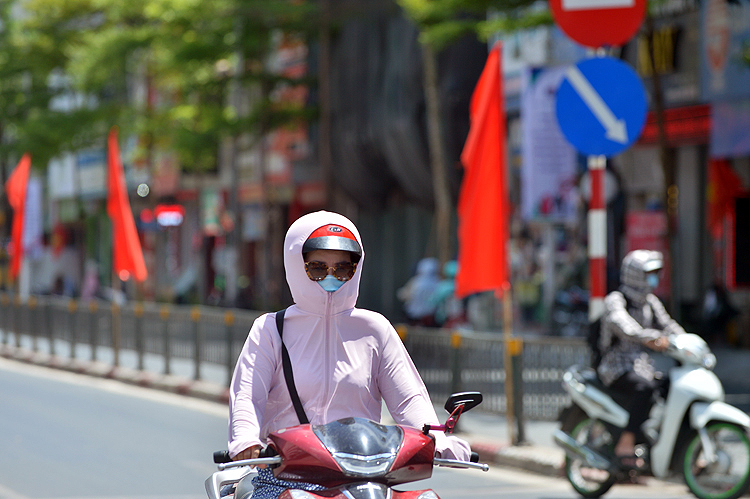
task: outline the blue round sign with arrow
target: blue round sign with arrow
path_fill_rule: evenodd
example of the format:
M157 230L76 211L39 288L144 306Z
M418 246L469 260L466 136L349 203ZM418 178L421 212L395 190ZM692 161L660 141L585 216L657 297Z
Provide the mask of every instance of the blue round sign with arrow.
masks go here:
M638 139L645 123L647 110L646 92L640 78L629 65L611 57L596 57L584 60L568 68L558 88L556 96L556 114L558 123L562 132L566 138L578 151L587 155L602 155L610 157L619 153L627 148Z

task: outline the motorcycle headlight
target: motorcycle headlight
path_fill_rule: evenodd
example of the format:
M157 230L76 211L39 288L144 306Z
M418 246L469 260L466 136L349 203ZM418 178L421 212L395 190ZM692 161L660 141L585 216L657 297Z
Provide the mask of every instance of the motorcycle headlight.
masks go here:
M440 499L436 493L434 491L430 490L426 490L417 497L417 499Z
M379 476L387 472L396 457L396 453L387 453L368 456L339 452L332 453L334 459L344 472L349 476L362 477L368 477Z

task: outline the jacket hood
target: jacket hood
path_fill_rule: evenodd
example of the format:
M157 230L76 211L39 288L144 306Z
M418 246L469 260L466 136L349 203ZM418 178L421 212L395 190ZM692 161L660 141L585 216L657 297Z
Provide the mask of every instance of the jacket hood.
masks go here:
M620 278L621 282L620 290L632 301L640 305L644 304L646 300L646 296L654 290L647 283L646 276L648 272L661 269L663 264L663 258L661 253L657 251L645 250L634 250L627 254L623 260L621 268Z
M331 307L330 312L335 314L354 307L357 302L361 272L365 257L365 253L360 234L355 226L348 218L336 213L324 211L320 211L302 216L289 227L286 235L284 245L284 264L286 277L295 305L306 312L321 315L325 314L330 300ZM362 254L357 266L355 273L351 280L345 282L338 290L331 293L327 292L316 282L309 279L305 271L302 250L304 243L315 230L329 224L337 224L350 230L354 235L362 250Z

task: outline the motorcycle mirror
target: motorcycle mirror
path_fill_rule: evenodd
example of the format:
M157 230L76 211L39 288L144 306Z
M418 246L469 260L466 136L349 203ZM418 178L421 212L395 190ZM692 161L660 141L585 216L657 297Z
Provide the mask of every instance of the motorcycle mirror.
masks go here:
M444 407L448 413L452 414L458 406L462 405L464 406L462 412L465 412L475 407L481 403L484 398L480 392L463 392L452 394L447 400Z

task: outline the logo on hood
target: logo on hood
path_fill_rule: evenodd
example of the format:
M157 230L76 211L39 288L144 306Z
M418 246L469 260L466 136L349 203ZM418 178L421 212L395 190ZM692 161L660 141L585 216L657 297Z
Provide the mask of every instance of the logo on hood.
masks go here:
M308 238L303 245L302 252L305 253L316 250L341 250L353 253L353 261L358 261L362 254L360 245L353 233L347 228L334 224L330 224L317 228Z

